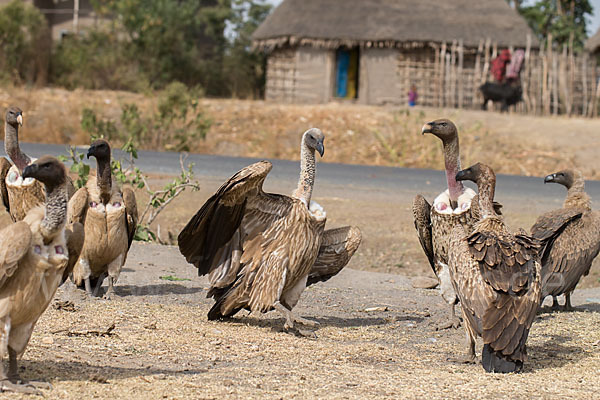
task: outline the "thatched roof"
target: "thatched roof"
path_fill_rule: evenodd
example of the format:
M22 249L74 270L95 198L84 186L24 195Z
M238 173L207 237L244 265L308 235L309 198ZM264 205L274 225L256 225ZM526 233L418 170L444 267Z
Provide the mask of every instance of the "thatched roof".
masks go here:
M594 53L599 50L600 46L600 28L595 34L586 40L585 45L585 49L590 52Z
M534 48L539 44L524 19L503 0L284 0L258 28L253 36L255 46L265 49L288 45L308 45L335 48L341 45L373 47L415 47L461 39L466 47L478 47L480 40L490 39L501 47L525 47L529 34Z

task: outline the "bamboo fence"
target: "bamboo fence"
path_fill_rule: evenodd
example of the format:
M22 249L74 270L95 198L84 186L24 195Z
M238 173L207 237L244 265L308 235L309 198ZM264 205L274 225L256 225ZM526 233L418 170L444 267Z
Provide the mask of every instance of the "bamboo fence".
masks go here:
M538 115L556 115L561 114L596 117L600 95L600 77L595 58L586 53L574 54L571 44L558 49L545 45L552 42L551 36L538 47L532 49L530 36L528 37L520 77L523 101L512 107L517 112ZM481 42L476 49L465 48L461 40L432 46L434 54L424 49L413 52L400 52L398 58L398 83L399 93L406 93L411 84L415 84L419 92L419 104L437 107L482 108L483 99L478 88L487 81L494 81L490 71L490 63L500 53L497 45L489 39Z

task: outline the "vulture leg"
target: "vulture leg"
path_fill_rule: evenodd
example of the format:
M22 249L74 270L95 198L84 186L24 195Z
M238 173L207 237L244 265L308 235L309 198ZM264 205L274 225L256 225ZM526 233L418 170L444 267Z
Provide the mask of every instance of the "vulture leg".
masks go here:
M448 361L456 363L467 364L475 364L476 362L475 346L476 342L475 337L470 333L468 327L466 330L467 348L467 352L462 356L456 357L452 357L448 358Z
M553 300L553 303L551 309L554 311L556 311L560 309L560 307L556 296L552 296Z
M461 326L461 319L457 316L455 312L456 302L454 302L449 306L451 307L450 314L451 314L449 320L440 324L436 327L436 330L443 330L452 328L457 329Z
M95 287L93 291L93 295L94 297L98 297L100 292L101 287L103 282L106 277L106 274L102 273L98 278Z
M572 292L568 292L570 293L565 293L565 303L563 307L563 310L566 311L573 311L574 309L574 307L572 306L570 297Z
M104 295L103 298L105 299L110 300L115 296L114 285L114 278L111 276L108 277L109 286L107 291Z
M123 255L120 255L108 265L108 277L109 287L104 297L105 299L109 299L113 298L115 294L114 289L114 283L116 282L121 270L123 263Z
M91 296L93 295L90 282L90 278L88 277L84 279L84 283L85 289L88 295Z
M1 391L10 391L29 394L36 394L41 395L41 392L37 389L45 389L52 390L52 384L45 382L30 381L28 382L21 379L18 373L17 356L17 352L10 347L8 347L9 359L9 370L8 377L3 377ZM1 374L5 373L2 369Z
M320 325L317 321L313 321L302 318L294 315L292 311L285 307L281 302L277 301L274 305L274 308L278 311L285 317L286 321L284 327L286 329L290 329L294 328L294 323L299 323L311 327L317 327Z

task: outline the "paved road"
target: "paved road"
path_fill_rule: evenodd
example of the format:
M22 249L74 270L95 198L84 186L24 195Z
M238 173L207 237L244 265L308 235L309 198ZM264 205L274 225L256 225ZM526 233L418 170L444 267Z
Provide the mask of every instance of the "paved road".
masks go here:
M318 165L318 187L335 185L335 187L358 188L362 193L376 191L381 195L391 195L412 196L419 192L432 197L446 184L444 175L436 170L352 165L321 162ZM541 178L509 175L499 175L497 181L497 199L506 204L515 204L535 212L561 204L565 194L564 189L558 185L544 185ZM259 159L218 156L212 155L190 154L187 161L195 163L194 171L199 178L203 177L224 180L241 168ZM179 170L179 154L168 152L140 151L137 165L145 172L164 174L177 174ZM279 160L272 160L274 166L268 180L288 182L290 187L294 186L299 170L298 162ZM47 144L21 143L22 150L31 156L38 157L44 154L66 154L65 146ZM589 181L586 187L589 194L594 198L600 199L600 181ZM123 157L121 150L115 150L115 158ZM79 150L85 152L84 147Z

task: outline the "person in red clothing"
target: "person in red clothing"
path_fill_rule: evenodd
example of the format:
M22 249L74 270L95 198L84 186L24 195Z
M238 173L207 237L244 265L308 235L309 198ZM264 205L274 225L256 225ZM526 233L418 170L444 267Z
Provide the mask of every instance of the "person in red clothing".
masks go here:
M511 61L511 55L509 49L505 49L501 51L500 55L491 61L491 72L497 82L502 83L504 80L506 69L507 64Z

